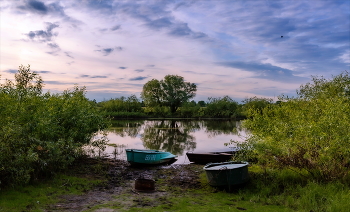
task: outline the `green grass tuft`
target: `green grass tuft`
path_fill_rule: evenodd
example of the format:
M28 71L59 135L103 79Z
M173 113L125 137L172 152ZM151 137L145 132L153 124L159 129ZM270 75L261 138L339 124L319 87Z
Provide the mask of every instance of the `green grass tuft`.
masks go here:
M57 175L54 179L43 181L39 183L35 183L21 187L9 188L1 190L0 197L0 212L17 211L42 211L43 207L46 205L52 204L59 201L59 196L65 194L81 194L86 191L99 184L103 182L101 180L97 180L77 177L65 175Z

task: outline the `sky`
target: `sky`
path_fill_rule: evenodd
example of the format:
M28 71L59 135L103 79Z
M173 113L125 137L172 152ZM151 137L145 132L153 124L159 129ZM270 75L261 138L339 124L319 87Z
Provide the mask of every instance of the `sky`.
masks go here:
M12 80L20 65L28 65L43 78L45 91L55 93L70 89L77 85L86 87L88 99L102 101L125 96L135 95L139 98L144 84L153 79L161 80L167 75L180 75L186 81L197 84L196 101L207 101L210 96L215 98L228 96L239 102L247 98L256 97L277 99L280 95L295 96L300 85L311 82L312 76L323 76L328 79L349 69L350 61L350 0L289 0L285 1L269 0L140 0L0 0L0 64L1 84L7 79Z

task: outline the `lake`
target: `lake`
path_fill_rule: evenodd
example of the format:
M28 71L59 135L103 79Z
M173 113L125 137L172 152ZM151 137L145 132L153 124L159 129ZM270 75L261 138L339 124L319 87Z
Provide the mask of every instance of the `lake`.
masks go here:
M195 152L228 151L234 146L225 146L225 142L229 144L230 140L243 141L246 135L246 131L242 130L238 130L241 123L240 121L226 120L117 120L119 121L114 121L112 126L109 130L108 137L110 146L108 146L105 152L110 157L115 157L119 159L126 159L125 149L131 148L134 149L150 149L166 151L178 156L178 160L174 164L188 164L189 162L185 153L190 151Z

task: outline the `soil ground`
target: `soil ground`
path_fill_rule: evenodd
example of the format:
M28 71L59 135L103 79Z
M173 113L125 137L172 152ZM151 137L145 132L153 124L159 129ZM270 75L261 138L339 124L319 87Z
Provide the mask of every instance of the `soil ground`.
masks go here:
M74 175L81 176L88 178L106 180L102 184L88 191L81 195L66 195L60 196L59 202L45 208L45 212L62 211L72 212L89 211L99 212L126 211L132 208L138 208L150 206L156 206L162 204L172 204L166 200L176 192L178 193L188 189L200 188L201 184L199 180L199 176L203 171L203 166L192 164L185 164L181 165L177 164L161 166L141 167L130 166L128 162L122 160L106 159L105 160L89 159L86 158L73 165L70 169ZM135 179L149 179L154 180L154 191L140 190L135 189Z

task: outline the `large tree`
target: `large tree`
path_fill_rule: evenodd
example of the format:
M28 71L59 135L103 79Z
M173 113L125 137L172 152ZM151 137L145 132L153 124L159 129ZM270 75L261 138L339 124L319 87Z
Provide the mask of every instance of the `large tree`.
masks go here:
M183 77L176 75L166 75L163 80L152 79L143 86L143 90L141 94L141 97L144 101L147 106L168 106L173 114L181 105L194 97L197 90L197 86L193 83L185 82Z

